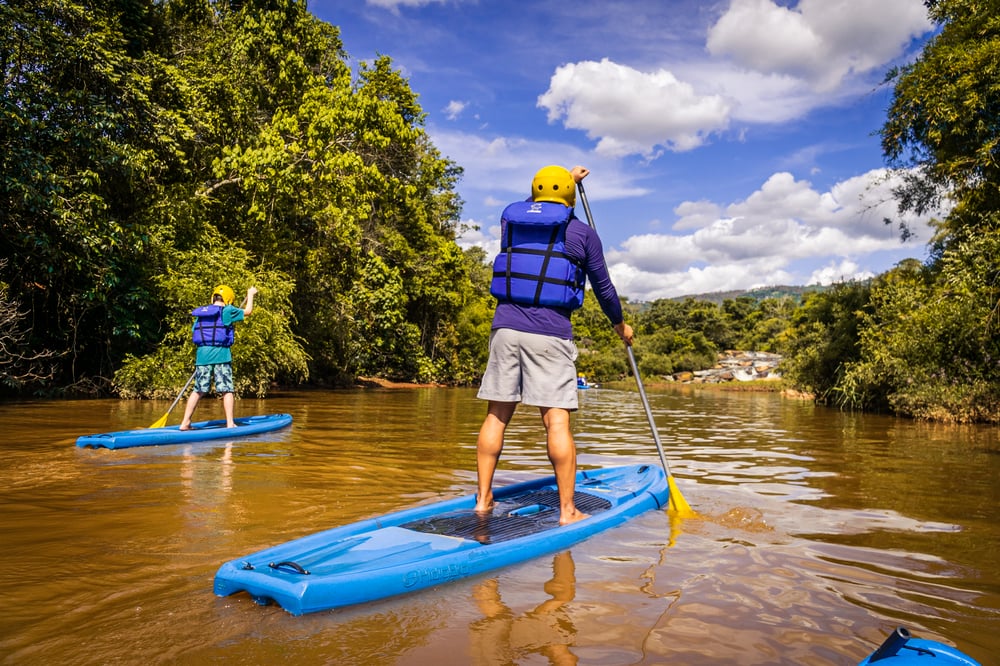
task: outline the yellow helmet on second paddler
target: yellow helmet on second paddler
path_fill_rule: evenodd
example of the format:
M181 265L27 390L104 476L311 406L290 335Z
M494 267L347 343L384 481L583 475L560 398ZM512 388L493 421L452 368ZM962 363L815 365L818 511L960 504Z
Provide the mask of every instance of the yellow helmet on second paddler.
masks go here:
M222 297L223 301L226 305L231 305L235 299L235 293L232 288L226 285L220 285L215 287L212 293L212 300L214 301L217 295Z
M570 171L560 166L551 165L542 168L535 175L532 182L532 201L559 203L572 208L575 204L575 182Z

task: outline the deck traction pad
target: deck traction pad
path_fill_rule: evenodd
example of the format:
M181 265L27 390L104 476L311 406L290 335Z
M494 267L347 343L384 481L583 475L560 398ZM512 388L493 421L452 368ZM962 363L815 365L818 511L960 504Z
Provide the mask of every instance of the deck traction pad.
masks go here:
M492 544L526 536L558 527L559 511L558 493L554 490L547 489L532 492L498 501L491 515L486 516L467 511L411 522L400 526L414 531L470 539L485 544ZM608 500L588 493L576 492L573 500L580 511L593 515L607 510L613 505ZM511 515L512 510L539 505L544 509L527 515Z

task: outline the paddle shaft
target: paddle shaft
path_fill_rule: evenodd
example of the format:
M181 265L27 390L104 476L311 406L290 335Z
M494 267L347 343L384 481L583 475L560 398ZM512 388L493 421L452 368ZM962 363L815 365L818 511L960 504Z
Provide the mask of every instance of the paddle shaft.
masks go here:
M179 401L195 377L197 370L195 370L191 375L182 389L172 403L162 418L155 423L153 427L157 427L160 422L161 421L165 422L167 417Z
M181 391L178 395L174 400L172 404L168 410L169 413L174 408L188 388L194 379L197 371L194 370L184 386Z
M651 409L638 368L631 345L627 345L628 356L630 364L650 427L658 452L664 470L668 477L672 476L670 470L658 432Z
M625 343L631 368L636 381L639 392L663 468L668 478L672 476L669 467L658 432L651 409L641 378L631 344ZM596 231L595 225L582 181L576 184L585 213L589 225Z

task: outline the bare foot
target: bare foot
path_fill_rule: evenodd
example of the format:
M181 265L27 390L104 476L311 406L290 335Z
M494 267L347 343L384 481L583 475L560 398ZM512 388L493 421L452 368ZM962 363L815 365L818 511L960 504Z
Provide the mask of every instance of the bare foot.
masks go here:
M190 424L182 424L178 427L180 431L187 431L191 429Z
M570 524L590 517L590 515L575 509L571 512L561 512L559 524L562 526Z
M237 423L236 425L235 422L230 422L232 423L227 423L227 428L233 428L237 427Z
M477 495L477 500L473 511L478 514L492 514L495 505L492 496L487 497L485 501L480 501Z

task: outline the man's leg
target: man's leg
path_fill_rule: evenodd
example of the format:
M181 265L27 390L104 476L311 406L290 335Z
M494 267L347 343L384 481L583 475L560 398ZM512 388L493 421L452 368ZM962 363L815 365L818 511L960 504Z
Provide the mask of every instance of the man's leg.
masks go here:
M492 510L493 506L492 484L494 475L503 447L505 429L516 409L517 402L503 402L489 401L487 415L481 427L477 441L477 463L478 491L475 511L484 513Z
M236 426L234 419L234 395L231 391L223 394L223 400L224 410L227 426L231 428Z
M179 429L182 430L186 430L190 429L190 425L193 414L202 394L197 391L193 391L186 402L184 414Z
M185 412L179 427L180 430L186 430L190 429L191 420L196 407L201 397L210 391L211 371L210 366L196 365L194 375L194 382L192 391L185 405Z
M559 493L560 507L560 524L565 525L589 517L577 509L574 502L576 467L576 450L570 426L570 413L567 409L542 407L540 411L547 434L547 452L555 473Z
M234 420L234 389L231 363L225 363L214 366L215 384L216 392L222 394L225 418L227 423L227 427L236 427Z

